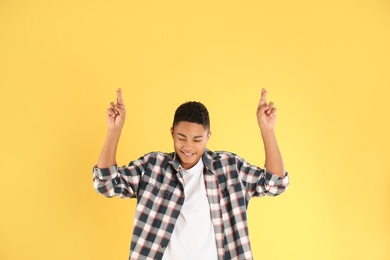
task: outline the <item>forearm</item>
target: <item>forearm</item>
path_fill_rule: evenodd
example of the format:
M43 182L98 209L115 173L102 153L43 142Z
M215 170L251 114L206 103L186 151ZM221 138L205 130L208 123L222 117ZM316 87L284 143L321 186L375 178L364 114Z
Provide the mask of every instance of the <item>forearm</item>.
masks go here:
M104 145L99 158L97 165L98 168L107 168L115 164L116 162L116 154L117 148L121 133L121 129L109 129L107 133L107 134Z
M266 129L268 130L261 130L261 133L264 145L265 153L265 168L272 173L281 177L285 177L285 172L284 165L281 153L279 149L279 148L274 130Z

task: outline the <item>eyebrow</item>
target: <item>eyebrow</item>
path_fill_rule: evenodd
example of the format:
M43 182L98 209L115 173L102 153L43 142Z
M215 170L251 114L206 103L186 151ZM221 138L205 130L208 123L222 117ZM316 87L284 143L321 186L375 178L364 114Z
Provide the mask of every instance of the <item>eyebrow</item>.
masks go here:
M178 133L176 134L185 138L187 138L187 136L181 133ZM197 135L199 136L194 136L194 139L198 138L202 138L204 136L202 135Z

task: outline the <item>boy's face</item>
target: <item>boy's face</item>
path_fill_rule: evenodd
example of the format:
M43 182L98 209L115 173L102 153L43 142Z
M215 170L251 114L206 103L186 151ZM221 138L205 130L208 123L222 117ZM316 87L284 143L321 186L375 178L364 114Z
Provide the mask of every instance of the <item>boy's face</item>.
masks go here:
M202 124L193 123L185 121L182 121L172 128L171 127L171 132L174 144L174 148L176 153L179 157L181 162L181 166L185 169L189 169L195 165L199 160L202 156L206 148L206 146L211 134L208 129L205 129Z

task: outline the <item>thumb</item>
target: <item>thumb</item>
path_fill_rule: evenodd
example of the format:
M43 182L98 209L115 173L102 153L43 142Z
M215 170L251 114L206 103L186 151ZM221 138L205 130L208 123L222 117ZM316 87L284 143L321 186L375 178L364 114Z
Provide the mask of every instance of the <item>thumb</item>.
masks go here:
M269 106L267 105L262 105L264 106L259 106L258 109L258 114L261 114L259 115L265 114L265 113L269 108Z

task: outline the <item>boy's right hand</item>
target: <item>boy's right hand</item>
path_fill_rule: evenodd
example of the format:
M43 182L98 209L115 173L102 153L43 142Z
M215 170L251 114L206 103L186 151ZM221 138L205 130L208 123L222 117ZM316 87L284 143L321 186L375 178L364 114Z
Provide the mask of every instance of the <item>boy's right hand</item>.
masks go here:
M121 130L123 127L125 120L126 112L124 102L122 96L122 91L120 87L116 92L117 100L115 105L114 102L110 102L110 106L107 110L106 114L106 118L109 130Z

